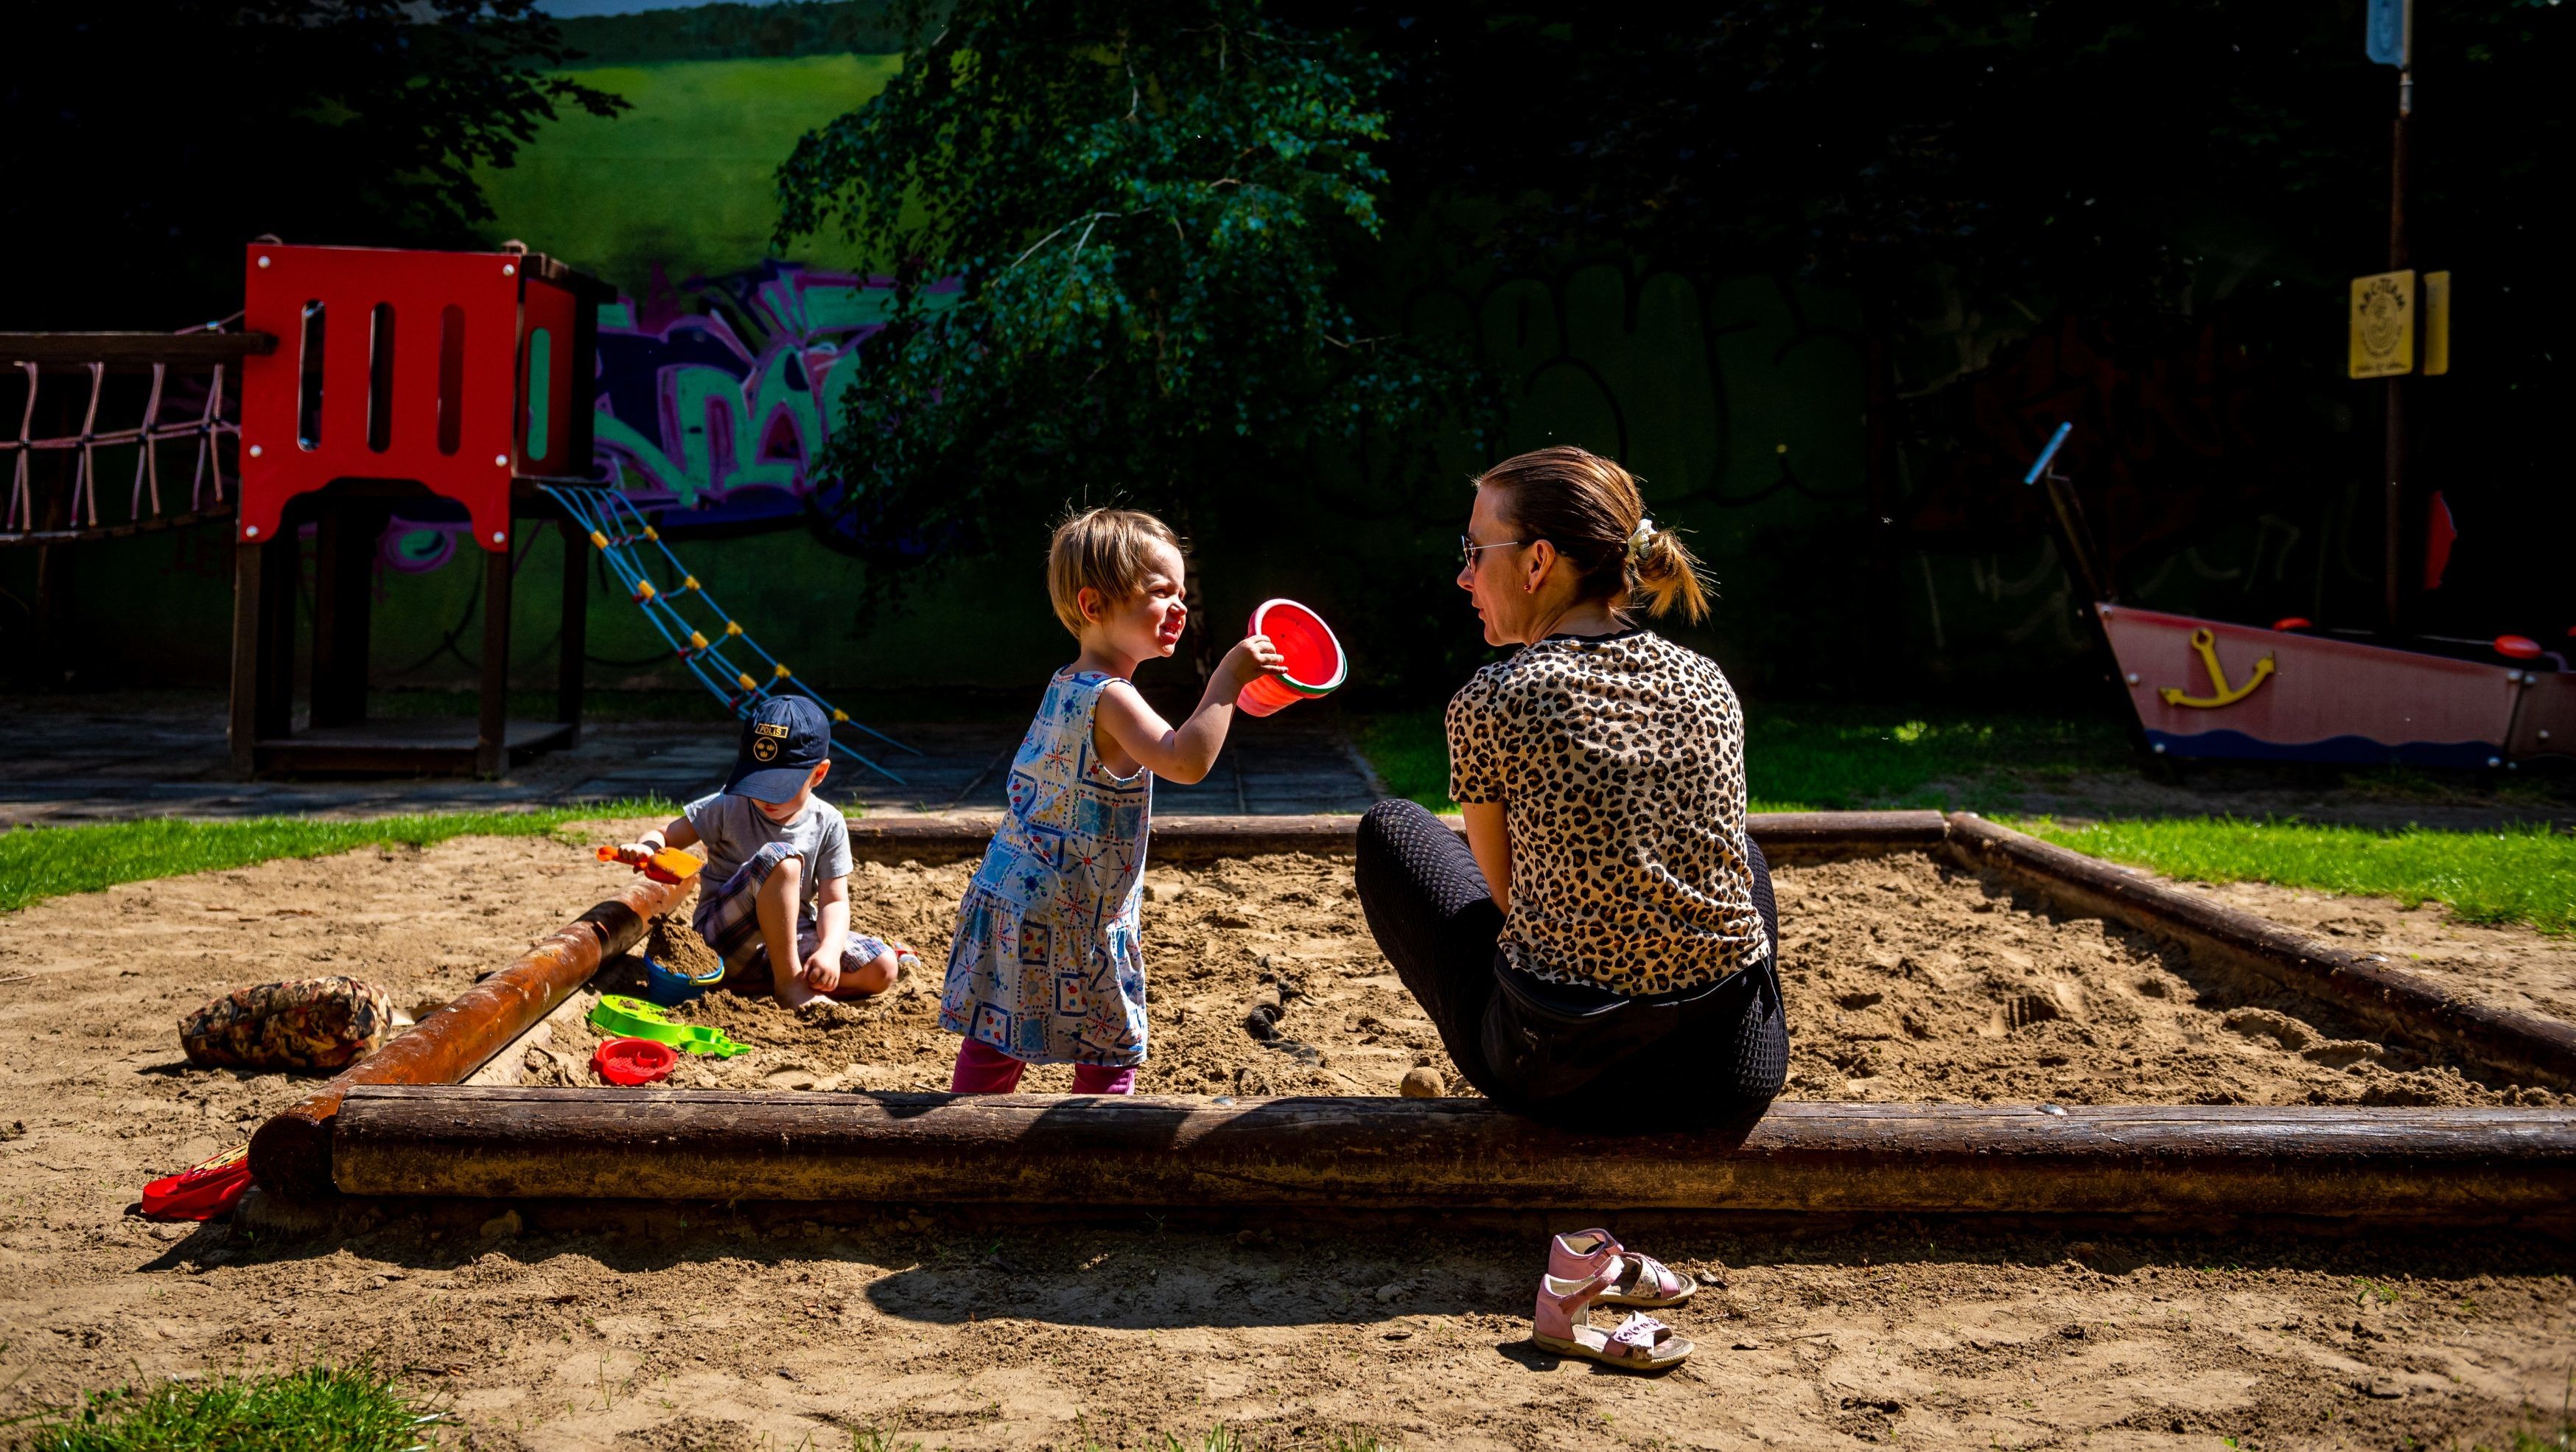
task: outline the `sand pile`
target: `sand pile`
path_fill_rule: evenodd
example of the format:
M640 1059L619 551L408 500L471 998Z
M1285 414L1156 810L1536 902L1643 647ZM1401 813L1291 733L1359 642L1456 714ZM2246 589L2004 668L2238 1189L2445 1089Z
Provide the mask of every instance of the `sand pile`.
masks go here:
M1144 919L1153 1058L1139 1084L1151 1093L1395 1094L1408 1069L1431 1065L1455 1093L1465 1093L1430 1027L1368 936L1346 863L1292 855L1149 873ZM688 1087L754 1088L945 1089L958 1040L937 1028L939 976L971 865L859 864L851 883L853 929L911 944L926 968L876 999L786 1010L762 993L725 988L672 1011L675 1020L714 1024L751 1050L732 1059L684 1061L671 1082ZM555 1022L552 1044L529 1056L524 1083L595 1083L587 1064L598 1037L577 1016L594 998ZM685 911L655 923L644 950L666 964L711 963L713 955L686 925ZM641 993L641 966L631 961L605 972L593 985L601 992ZM1069 1091L1072 1068L1040 1065L1022 1083L1028 1092Z

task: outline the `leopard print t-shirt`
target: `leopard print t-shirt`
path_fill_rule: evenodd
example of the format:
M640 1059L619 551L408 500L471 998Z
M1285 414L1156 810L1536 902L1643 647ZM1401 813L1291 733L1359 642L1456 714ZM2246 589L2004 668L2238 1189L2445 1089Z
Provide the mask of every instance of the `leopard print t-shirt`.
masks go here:
M1591 984L1630 997L1703 987L1762 960L1772 949L1752 897L1745 836L1744 719L1733 688L1714 661L1638 628L1601 638L1549 637L1477 672L1446 710L1452 797L1461 804L1503 802L1513 870L1502 945L1512 964L1546 981Z

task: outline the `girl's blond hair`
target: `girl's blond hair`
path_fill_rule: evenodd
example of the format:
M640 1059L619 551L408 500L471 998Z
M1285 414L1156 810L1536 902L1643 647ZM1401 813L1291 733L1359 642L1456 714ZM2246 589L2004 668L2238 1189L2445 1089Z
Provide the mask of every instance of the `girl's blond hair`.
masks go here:
M1546 539L1577 573L1578 600L1605 600L1624 620L1630 600L1643 595L1648 613L1659 618L1678 609L1686 622L1697 623L1707 615L1707 599L1694 556L1675 533L1648 520L1636 479L1620 464L1573 446L1553 446L1517 456L1486 470L1474 483L1501 491L1502 512L1522 543Z
M1142 590L1152 565L1151 547L1159 542L1179 552L1183 546L1174 531L1159 519L1142 511L1102 507L1072 513L1057 526L1051 542L1048 572L1050 599L1060 622L1079 639L1085 622L1078 599L1083 588L1098 589L1105 601L1123 601Z

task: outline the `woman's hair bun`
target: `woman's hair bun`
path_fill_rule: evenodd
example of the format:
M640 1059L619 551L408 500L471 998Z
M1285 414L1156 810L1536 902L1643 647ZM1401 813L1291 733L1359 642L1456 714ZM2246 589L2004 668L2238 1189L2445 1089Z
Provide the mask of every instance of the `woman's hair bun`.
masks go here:
M1607 599L1623 612L1631 600L1642 595L1649 613L1660 617L1679 609L1686 621L1696 623L1707 615L1706 595L1697 573L1698 562L1676 533L1647 518L1636 478L1616 462L1577 447L1556 446L1516 456L1486 471L1475 482L1501 491L1507 516L1524 539L1547 539L1578 573L1581 599Z
M1708 612L1705 590L1698 576L1698 561L1676 532L1656 526L1649 520L1641 520L1634 547L1627 562L1633 589L1645 597L1650 614L1660 618L1678 609L1687 623L1698 623Z

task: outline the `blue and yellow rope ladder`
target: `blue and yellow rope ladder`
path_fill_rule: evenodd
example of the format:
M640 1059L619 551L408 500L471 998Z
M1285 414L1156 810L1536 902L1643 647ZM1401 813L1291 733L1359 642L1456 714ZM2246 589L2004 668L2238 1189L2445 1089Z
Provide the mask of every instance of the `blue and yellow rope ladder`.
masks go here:
M788 688L815 700L834 724L833 748L900 786L905 780L840 739L839 728L845 726L914 756L924 753L851 718L764 648L708 594L639 511L616 490L597 486L545 485L546 492L560 502L601 555L607 567L688 669L738 717L745 717L763 701ZM645 545L658 552L668 569L665 583L657 584L641 550ZM727 652L739 650L759 658L761 669L749 669ZM693 623L685 604L700 601L709 619Z

